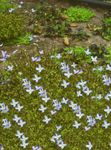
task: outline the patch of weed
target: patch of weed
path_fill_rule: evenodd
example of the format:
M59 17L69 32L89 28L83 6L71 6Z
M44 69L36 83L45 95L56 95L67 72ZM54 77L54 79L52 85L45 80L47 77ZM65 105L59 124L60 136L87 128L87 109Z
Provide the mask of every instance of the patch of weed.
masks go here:
M85 22L89 21L92 17L94 17L95 14L89 9L84 7L69 7L68 9L64 11L64 14L69 18L67 19L71 22Z

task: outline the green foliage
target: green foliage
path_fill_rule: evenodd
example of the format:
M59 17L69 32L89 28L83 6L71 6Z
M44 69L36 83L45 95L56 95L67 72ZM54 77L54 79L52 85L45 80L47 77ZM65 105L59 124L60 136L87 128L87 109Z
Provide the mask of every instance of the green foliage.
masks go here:
M68 20L72 22L87 22L88 21L95 15L90 9L82 7L69 7L68 9L64 11L64 14L68 16Z
M34 33L42 33L46 36L64 36L64 34L67 34L69 30L69 25L67 21L66 22L64 18L63 20L62 14L63 10L56 7L52 5L47 4L42 6L41 6L37 8L36 20L35 22Z
M68 47L64 48L64 50L70 53L72 53L76 55L84 55L85 48L84 48L80 46L76 46L74 47Z
M0 24L0 40L4 41L8 41L8 40L16 38L21 35L25 32L25 20L24 22L25 18L21 15L17 14L8 14L0 13L0 21L1 19Z
M107 18L106 17L103 21L102 35L104 38L104 39L109 40L111 40L111 17Z
M111 61L111 46L107 48L107 54L105 56L107 63L110 63Z
M12 45L16 44L23 45L21 44L27 45L31 43L31 35L32 37L31 33L26 33L26 34L19 37L10 41L6 42L6 45Z
M104 22L107 26L111 26L111 17L107 18L106 19L105 17Z
M0 0L0 12L4 12L9 10L11 8L16 8L18 6L16 4L12 3L8 0Z

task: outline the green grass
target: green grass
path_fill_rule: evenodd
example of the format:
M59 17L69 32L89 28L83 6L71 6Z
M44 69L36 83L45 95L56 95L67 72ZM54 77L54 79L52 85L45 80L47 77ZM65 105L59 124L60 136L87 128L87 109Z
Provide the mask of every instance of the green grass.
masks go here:
M34 69L38 66L39 62L31 62L31 55L24 51L23 49L19 51L20 56L16 54L16 55L9 58L4 65L14 65L14 69L11 73L5 70L1 72L1 82L5 81L6 83L0 85L0 92L1 90L0 98L0 102L4 102L10 109L9 113L5 114L0 114L0 141L4 146L5 150L23 150L20 146L20 142L17 137L15 137L16 130L19 130L25 134L25 136L29 137L29 144L26 150L30 149L34 145L39 145L45 150L55 150L59 149L56 145L50 142L50 139L56 131L55 125L62 125L62 129L59 132L67 146L64 150L86 150L85 146L90 140L93 145L93 150L101 150L101 146L103 150L110 150L109 143L111 140L111 127L105 130L105 129L101 127L102 123L101 121L97 121L97 124L85 133L84 128L87 124L86 123L86 115L91 115L95 117L97 113L103 114L103 119L106 119L104 110L108 104L110 107L111 105L110 101L106 101L104 98L100 101L96 99L91 99L92 94L89 96L84 95L84 96L80 98L76 96L77 89L76 84L82 79L90 82L87 83L89 88L93 90L94 95L101 93L103 97L109 91L110 91L110 87L107 87L103 84L101 79L103 74L105 74L105 72L100 73L99 77L95 72L92 71L93 67L96 67L103 64L103 68L108 63L103 63L103 58L96 64L91 64L86 62L87 58L83 57L84 48L80 47L77 47L73 49L78 55L68 54L67 52L69 48L65 48L65 51L61 53L62 57L59 61L61 62L65 61L69 66L74 62L76 62L79 69L83 69L84 70L83 74L78 75L74 75L67 79L63 74L60 69L60 63L56 63L53 59L50 59L50 56L59 52L57 51L47 52L41 57L42 59L40 63L45 69L42 73L38 74L43 78L36 84L32 79L34 75L39 73ZM53 99L58 99L59 103L63 97L67 98L80 106L82 111L85 115L80 121L73 112L67 105L63 105L62 109L58 113L52 117L50 111L53 109L52 102ZM32 84L33 89L35 85L42 85L47 92L49 97L50 97L50 101L46 104L40 98L37 91L36 91L30 95L25 90L22 85L22 78L27 78ZM24 106L23 110L19 114L15 109L10 106L11 99L21 102L19 103ZM14 114L18 114L21 118L27 122L22 129L16 123L12 121ZM11 120L12 126L10 129L3 129L2 124L2 119L5 118ZM46 126L42 121L44 115L47 115L52 118L51 122ZM65 89L61 87L61 81L64 79L72 84ZM47 108L46 112L42 115L38 109L40 104L44 104ZM72 125L75 120L77 120L82 123L82 126L78 129L73 128ZM111 122L110 115L107 118L107 122ZM40 56L37 51L34 56ZM111 73L107 71L106 73L109 77ZM6 79L10 79L7 83L6 80ZM18 74L22 71L22 75ZM81 58L78 62L78 57ZM73 72L73 69L70 70Z
M17 45L15 44L22 45L29 45L31 43L31 39L32 35L31 33L27 33L24 35L20 36L17 38L6 42L5 45Z
M81 7L69 7L68 9L64 11L64 14L69 18L67 19L71 22L86 22L90 21L91 18L95 16L95 15L89 8Z
M17 5L13 3L12 3L8 0L0 0L0 12L5 12L9 10L11 8L17 8Z

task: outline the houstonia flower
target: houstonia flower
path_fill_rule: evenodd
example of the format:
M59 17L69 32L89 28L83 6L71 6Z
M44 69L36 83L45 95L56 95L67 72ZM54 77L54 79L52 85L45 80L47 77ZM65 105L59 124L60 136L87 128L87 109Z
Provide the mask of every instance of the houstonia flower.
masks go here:
M83 96L80 90L78 91L77 92L77 97L82 97Z
M83 114L81 111L77 113L76 116L80 119L84 116L84 112Z
M4 61L2 62L6 61L9 56L6 51L1 51L2 55L2 59L1 57L0 61Z
M5 128L10 128L11 126L10 120L9 122L6 118L2 120L2 126Z
M67 88L68 85L70 85L70 83L65 81L64 79L63 82L61 85L62 86L65 88Z
M40 105L40 108L38 110L42 112L43 114L47 108L47 107L42 106L44 105Z
M21 118L19 117L15 114L13 120L13 122L14 120L17 124Z
M56 134L52 136L51 141L55 143L55 142L61 138L61 135L56 133Z
M57 60L58 59L62 58L61 54L59 52L56 56Z
M103 75L103 81L104 85L110 86L111 82L111 78L106 75Z
M96 120L91 116L87 116L88 127L89 126L94 126L96 124Z
M106 70L111 71L111 63L109 64L107 64Z
M61 139L57 141L57 145L62 149L63 149L68 145L66 144L65 144Z
M91 150L93 146L90 141L89 141L87 145L86 144L86 148L88 148L88 150Z
M37 82L42 78L36 75L35 74L33 79L36 83Z
M19 126L23 127L25 123L26 125L26 122L21 119L21 118L16 115L14 115L13 121L15 121Z
M32 150L41 150L43 149L39 146L32 146Z
M4 150L4 148L2 144L0 144L0 150Z
M90 49L89 48L85 50L85 54L87 55L91 55Z
M57 114L55 113L58 111L51 110L50 113L51 111L51 115Z
M20 143L20 145L21 147L26 148L27 147L29 143L26 143L24 140L21 145Z
M26 78L24 79L23 80L23 85L26 90L26 92L29 92L27 93L32 94L34 91L34 89L32 89L31 84L30 80L29 82L27 78Z
M4 103L0 103L0 111L3 113L7 113L9 110L8 105L7 107Z
M23 133L18 130L17 131L15 135L19 138L22 143L23 144L20 144L21 147L26 148L28 145L29 144L25 142L28 140L28 137L25 137Z
M102 125L102 128L103 126L106 130L111 124L109 123L108 123L105 119L104 122Z
M7 68L7 71L13 71L14 66L12 65L8 65L10 66L7 66L6 70Z
M70 71L69 65L68 65L64 62L61 63L61 68L62 72L66 72Z
M48 118L45 114L43 121L44 123L48 124L51 120L51 118Z
M40 73L42 72L43 69L44 71L44 67L43 67L39 64L37 68L36 66L36 70Z
M96 118L97 120L101 120L103 116L104 115L98 114L97 113Z
M97 58L98 60L97 56L91 56L91 59L93 63L96 63L98 61Z
M20 140L21 138L24 134L18 130L17 129L15 136L16 134L16 138L17 136Z
M10 104L15 108L19 103L19 102L14 100L13 98L12 101Z
M11 8L9 9L9 13L11 13L16 9Z
M111 90L107 95L106 93L105 99L109 101L111 98Z
M22 106L19 104L18 103L15 107L15 109L19 111L20 113L21 109L23 109L23 106Z
M18 123L19 126L23 127L25 123L26 125L26 122L21 119L20 119Z
M26 135L22 135L20 139L22 142L26 142L28 139L29 138L24 136Z
M69 72L64 73L64 75L68 78L70 78L73 74L72 73L68 71Z
M51 99L46 95L43 97L42 96L42 100L46 103Z
M108 105L106 109L103 110L109 115L111 113L111 109Z
M41 61L41 57L31 57L33 63L34 62L40 62Z
M74 128L78 129L81 125L81 123L78 123L76 120L73 125Z
M43 50L39 50L39 54L42 54L40 55L44 54L44 51Z
M69 100L64 98L63 96L61 103L64 104L68 104Z
M57 126L56 124L56 131L59 132L57 131L61 130L62 126L61 125Z
M87 131L91 129L91 127L89 127L85 126L84 128L86 132Z
M83 91L86 95L90 95L91 92L92 94L92 90L90 90L86 85L84 88L83 86Z
M60 102L57 100L53 100L53 102L54 110L58 110L59 111L62 107L61 102Z
M74 61L73 64L71 66L75 69L77 65Z

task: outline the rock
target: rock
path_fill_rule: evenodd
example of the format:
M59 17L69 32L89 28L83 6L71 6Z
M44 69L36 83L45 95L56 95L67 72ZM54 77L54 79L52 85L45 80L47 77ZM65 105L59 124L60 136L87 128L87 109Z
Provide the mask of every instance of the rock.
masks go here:
M70 44L69 41L68 37L64 37L64 44L67 46Z
M75 23L72 23L71 22L70 27L76 27L79 26Z

